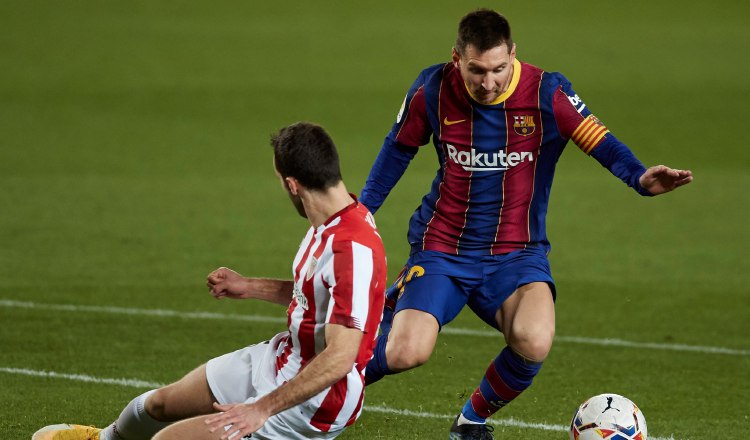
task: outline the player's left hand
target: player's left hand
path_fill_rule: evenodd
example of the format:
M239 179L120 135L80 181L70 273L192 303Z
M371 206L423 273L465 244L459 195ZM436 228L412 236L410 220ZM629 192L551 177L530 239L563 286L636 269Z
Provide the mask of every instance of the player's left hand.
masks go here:
M221 412L213 416L206 418L205 422L208 426L209 432L213 433L220 430L224 431L220 438L223 440L231 438L239 439L260 429L270 415L264 414L255 404L235 404L221 405L214 403L213 405L215 409ZM229 426L228 430L224 429Z
M672 191L678 187L688 184L694 179L691 170L685 170L673 169L663 165L658 165L648 168L639 180L639 184L653 195L657 195Z

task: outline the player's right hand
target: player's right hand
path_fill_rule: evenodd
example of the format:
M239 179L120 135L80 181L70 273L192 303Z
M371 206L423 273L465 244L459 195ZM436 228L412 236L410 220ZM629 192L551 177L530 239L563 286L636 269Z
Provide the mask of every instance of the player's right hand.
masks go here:
M207 277L207 286L211 295L217 299L221 299L225 297L236 298L242 298L246 297L246 279L238 273L226 267L220 267L210 273Z

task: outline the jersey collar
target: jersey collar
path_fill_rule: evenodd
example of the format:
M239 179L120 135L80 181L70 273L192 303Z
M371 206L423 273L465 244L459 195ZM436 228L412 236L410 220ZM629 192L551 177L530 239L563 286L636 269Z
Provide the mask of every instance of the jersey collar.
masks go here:
M356 209L360 204L356 195L352 193L348 193L354 200L354 201L334 214L330 217L321 225L316 229L320 231L321 230L325 229L333 223L337 219L342 216L347 212L351 210Z

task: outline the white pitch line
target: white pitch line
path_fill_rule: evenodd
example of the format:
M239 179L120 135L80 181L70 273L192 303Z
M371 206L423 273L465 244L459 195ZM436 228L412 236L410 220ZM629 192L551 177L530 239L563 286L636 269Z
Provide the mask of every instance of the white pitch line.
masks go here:
M222 320L271 323L286 323L286 318L257 315L245 315L204 312L184 312L172 310L128 308L108 306L98 306L63 304L49 304L0 299L0 307L66 311L71 312L87 312L176 318ZM681 352L695 352L707 354L719 354L739 356L750 356L750 350L736 349L721 347L631 341L607 338L594 338L570 336L555 336L555 342L592 345L676 351ZM440 333L451 335L462 335L499 338L499 332L492 330L483 330L454 327L444 327Z
M396 409L384 406L373 406L365 405L365 411L399 415L410 417L443 419L450 420L455 418L457 414L438 414L427 412ZM567 431L567 427L562 425L553 425L545 423L534 423L524 422L511 417L502 419L489 419L487 423L498 426L505 426L529 429L536 429L550 431Z
M563 336L555 335L554 342L586 344L589 345L614 346L632 348L639 348L688 352L696 352L708 354L721 354L741 356L750 356L750 350L735 349L720 347L662 343L642 342L630 341L612 338L595 338L571 336ZM491 337L498 337L498 331L445 327L440 332L446 334Z
M229 320L274 323L287 323L287 318L272 317L257 315L238 315L204 312L182 312L173 310L128 308L109 306L98 306L63 304L49 304L10 300L0 300L0 306L7 307L65 311L74 312L86 312L118 314L177 318L194 319Z
M70 374L54 372L50 371L34 370L22 368L14 368L0 367L0 372L12 374L40 377L45 377L57 379L66 379L75 381L102 384L116 385L129 387L142 388L147 388L151 389L163 387L164 384L136 379L114 378L100 378L82 374Z
M22 368L14 368L0 367L0 372L28 376L71 380L75 381L140 388L147 388L152 389L164 386L164 384L137 379L100 378L81 374L72 374ZM452 420L456 414L439 414L427 412L391 408L386 406L375 406L365 405L364 411L398 415L408 417ZM512 418L489 419L488 423L497 426L503 426L519 428L561 432L567 432L567 426L542 423L534 423L526 422ZM672 436L666 438L650 436L649 440L677 440Z

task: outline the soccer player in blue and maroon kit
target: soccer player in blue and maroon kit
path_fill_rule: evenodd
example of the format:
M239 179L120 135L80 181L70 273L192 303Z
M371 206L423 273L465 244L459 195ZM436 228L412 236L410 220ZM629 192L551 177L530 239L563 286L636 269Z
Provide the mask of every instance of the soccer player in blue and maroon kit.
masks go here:
M546 234L545 219L555 165L569 139L641 195L650 196L665 193L692 181L692 172L659 165L647 169L591 112L564 76L518 61L507 20L496 12L482 9L468 14L461 20L451 62L425 68L408 91L401 110L375 161L360 199L373 213L377 211L420 147L432 141L440 164L431 188L410 220L408 236L412 251L403 273L388 292L384 319L374 355L366 369L368 382L424 364L431 354L440 328L454 319L466 303L484 321L502 332L507 345L487 368L486 374L450 428L450 439L493 439L485 420L528 388L549 352L555 332L555 289L547 257L550 247Z

